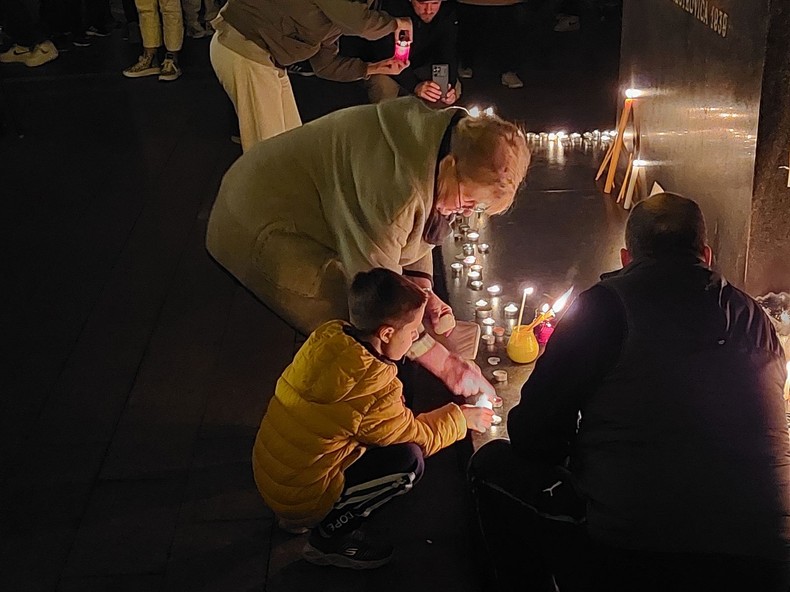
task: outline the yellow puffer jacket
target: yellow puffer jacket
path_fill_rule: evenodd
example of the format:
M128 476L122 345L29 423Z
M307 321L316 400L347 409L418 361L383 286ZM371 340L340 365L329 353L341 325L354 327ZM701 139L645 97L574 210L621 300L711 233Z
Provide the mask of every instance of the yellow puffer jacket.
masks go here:
M266 503L279 516L307 526L315 525L327 514L340 495L344 485L344 471L364 453L366 446L384 446L414 441L428 456L464 437L467 430L466 421L459 407L453 403L415 417L403 403L401 382L396 376L396 366L375 356L344 330L347 325L341 321L330 321L317 329L298 352L279 380L256 437L252 461L256 484Z

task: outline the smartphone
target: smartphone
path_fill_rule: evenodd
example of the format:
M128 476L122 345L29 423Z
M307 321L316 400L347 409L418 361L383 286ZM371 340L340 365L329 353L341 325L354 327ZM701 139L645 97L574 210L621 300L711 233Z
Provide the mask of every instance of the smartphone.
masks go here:
M449 85L449 64L434 64L432 67L432 80L441 88L442 98L446 98Z

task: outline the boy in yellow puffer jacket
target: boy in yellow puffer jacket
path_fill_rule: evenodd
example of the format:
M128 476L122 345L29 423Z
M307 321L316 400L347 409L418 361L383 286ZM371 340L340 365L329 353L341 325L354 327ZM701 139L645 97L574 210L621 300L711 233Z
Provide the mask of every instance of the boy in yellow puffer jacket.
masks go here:
M293 526L313 527L304 552L305 559L317 564L360 569L379 567L391 558L392 546L369 541L358 529L364 516L394 497L408 492L423 473L423 458L465 437L467 429L484 431L490 426L493 413L487 409L452 403L415 417L404 404L395 361L401 360L417 337L428 294L407 279L391 271L379 268L357 274L350 288L349 305L351 324L336 320L324 324L311 335L281 376L256 438L252 458L255 481L263 498L279 519Z

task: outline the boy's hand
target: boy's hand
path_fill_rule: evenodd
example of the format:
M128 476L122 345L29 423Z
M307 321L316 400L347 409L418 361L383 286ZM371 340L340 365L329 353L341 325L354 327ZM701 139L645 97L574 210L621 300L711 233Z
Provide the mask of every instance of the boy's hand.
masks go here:
M469 405L462 405L461 409L466 421L468 429L481 433L486 432L488 428L490 428L494 414L492 410L485 408L476 407Z
M464 397L468 397L483 393L489 395L489 400L493 401L496 396L496 392L493 386L484 378L480 369L477 365L470 361L464 360L455 354L451 354L445 363L444 372L444 376L440 376L448 387L453 393Z

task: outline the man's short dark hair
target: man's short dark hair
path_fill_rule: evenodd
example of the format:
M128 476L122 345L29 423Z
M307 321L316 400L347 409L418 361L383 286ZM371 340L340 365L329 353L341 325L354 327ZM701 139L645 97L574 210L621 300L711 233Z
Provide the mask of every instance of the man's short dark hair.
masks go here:
M349 302L350 321L361 334L371 335L382 325L387 324L401 328L413 318L413 314L427 301L428 294L415 284L399 274L385 268L375 268L369 271L358 273L354 278L350 287Z
M671 255L692 253L702 257L707 240L705 221L701 210L695 201L672 193L659 193L637 204L633 209L627 221L625 235L626 247L633 258L648 257L663 257Z

